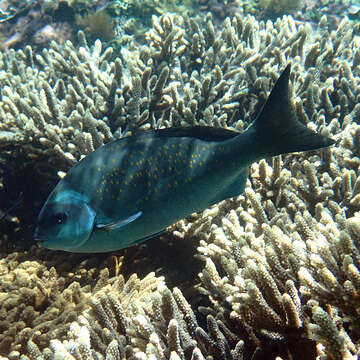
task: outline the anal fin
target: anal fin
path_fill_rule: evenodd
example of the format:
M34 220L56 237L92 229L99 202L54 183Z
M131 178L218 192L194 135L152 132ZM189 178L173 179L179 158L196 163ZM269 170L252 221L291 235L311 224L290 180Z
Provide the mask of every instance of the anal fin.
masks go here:
M239 196L244 191L246 183L248 176L248 169L241 171L235 179L234 181L229 184L221 191L215 195L214 199L212 199L211 203L213 204L219 202L228 198Z

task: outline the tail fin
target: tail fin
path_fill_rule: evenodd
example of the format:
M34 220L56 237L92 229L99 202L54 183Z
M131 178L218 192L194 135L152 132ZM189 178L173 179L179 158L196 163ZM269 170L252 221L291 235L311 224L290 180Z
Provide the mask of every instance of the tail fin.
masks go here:
M290 99L289 88L290 65L288 65L282 73L273 88L261 112L251 127L255 132L256 140L259 142L261 150L263 156L273 156L287 153L312 150L333 145L335 141L327 137L314 132L298 121Z

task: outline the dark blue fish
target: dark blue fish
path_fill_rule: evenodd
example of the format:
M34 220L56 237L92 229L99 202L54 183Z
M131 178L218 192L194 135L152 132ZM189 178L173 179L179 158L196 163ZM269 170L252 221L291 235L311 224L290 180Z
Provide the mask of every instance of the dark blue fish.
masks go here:
M249 167L253 162L266 157L293 152L313 150L334 144L333 140L312 131L298 121L294 112L289 95L289 84L290 66L288 66L278 80L260 114L249 128L243 134L221 128L203 127L175 128L150 131L123 138L104 145L89 155L72 168L50 194L39 215L35 236L43 246L49 249L77 252L102 252L111 251L135 245L160 233L168 226L194 212L205 209L222 200L241 194L244 189Z

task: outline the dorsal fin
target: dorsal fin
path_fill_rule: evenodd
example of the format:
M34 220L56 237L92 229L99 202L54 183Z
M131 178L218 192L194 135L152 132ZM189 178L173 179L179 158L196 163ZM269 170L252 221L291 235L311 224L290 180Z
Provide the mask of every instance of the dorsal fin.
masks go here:
M133 137L133 139L137 138L146 137L190 137L205 141L223 141L234 137L240 134L238 132L222 128L213 127L205 126L191 126L193 127L173 128L168 128L155 130L151 130L136 134Z

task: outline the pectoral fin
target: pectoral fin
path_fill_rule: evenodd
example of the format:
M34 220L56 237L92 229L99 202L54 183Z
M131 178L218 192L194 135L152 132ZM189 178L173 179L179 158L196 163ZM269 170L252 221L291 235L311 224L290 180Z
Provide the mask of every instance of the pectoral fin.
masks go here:
M118 229L125 226L139 218L142 214L142 211L140 211L132 215L127 218L123 219L118 219L120 220L110 223L99 223L95 225L95 226L97 230L101 230L110 231Z

